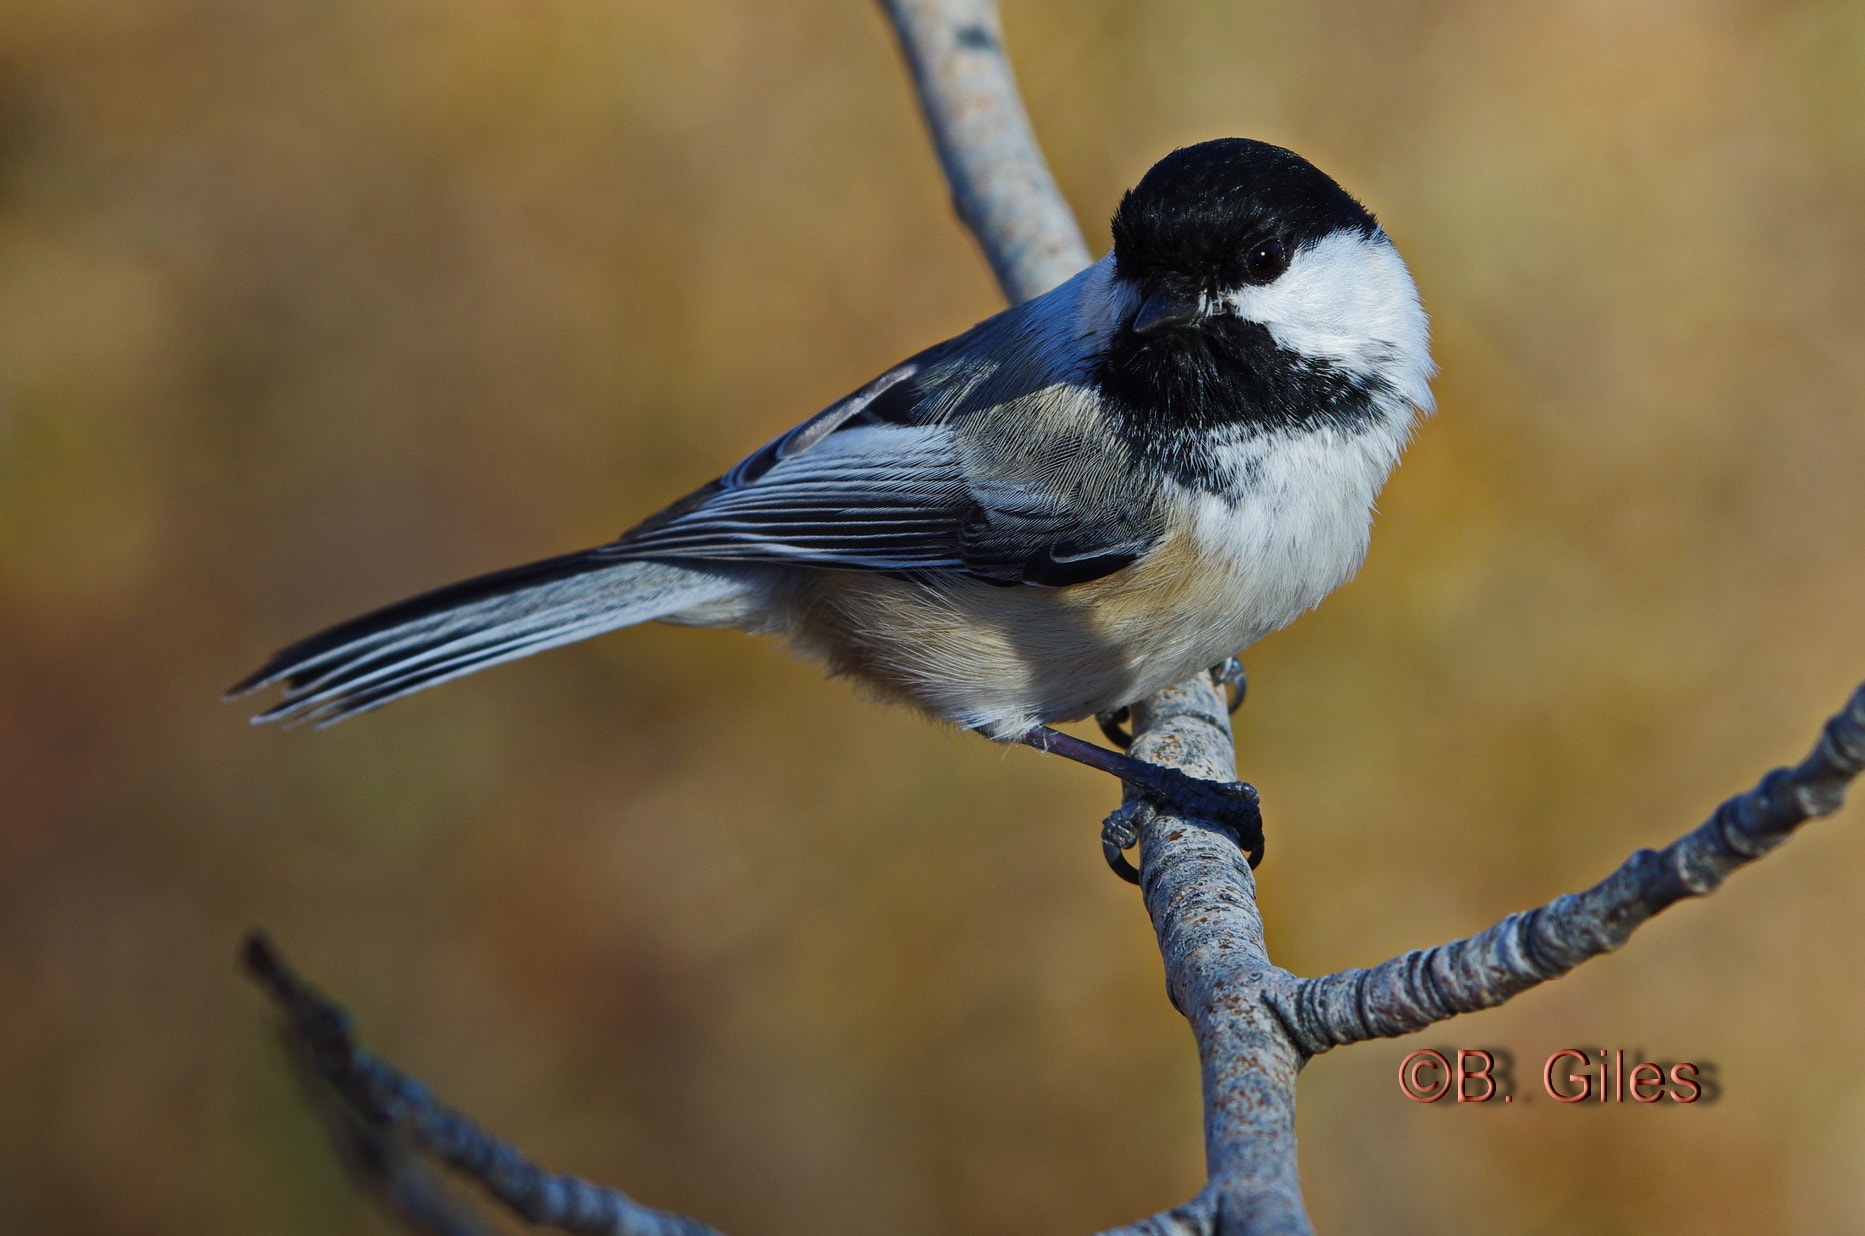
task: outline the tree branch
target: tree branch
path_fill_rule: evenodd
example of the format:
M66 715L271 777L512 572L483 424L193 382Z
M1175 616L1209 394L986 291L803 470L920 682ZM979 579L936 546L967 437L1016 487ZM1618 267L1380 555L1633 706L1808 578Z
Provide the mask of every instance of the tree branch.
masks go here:
M1232 837L1204 825L1155 811L1144 813L1140 829L1141 887L1165 963L1168 996L1192 1027L1201 1063L1208 1185L1189 1206L1119 1231L1136 1234L1230 1231L1290 1233L1310 1231L1302 1206L1295 1143L1295 1079L1304 1059L1260 993L1281 974L1270 963L1252 870ZM1236 776L1234 747L1222 690L1203 676L1151 697L1133 708L1134 756L1210 779L1231 780Z
M1410 1033L1453 1016L1499 1005L1525 990L1565 974L1592 957L1618 949L1643 922L1679 900L1715 892L1730 872L1770 852L1806 821L1838 811L1850 784L1865 767L1865 687L1859 688L1842 711L1828 721L1814 750L1795 768L1772 770L1753 789L1725 801L1704 824L1660 850L1640 849L1607 878L1584 892L1564 895L1534 910L1512 914L1478 935L1395 958L1370 969L1348 970L1318 978L1285 978L1269 987L1266 995L1304 1052L1314 1055L1340 1045Z
M1092 261L1072 211L1063 199L1036 142L1005 52L996 0L880 0L898 38L959 217L975 237L1006 298L1014 305L1045 292L1088 265Z
M242 958L249 974L270 994L283 1015L286 1044L309 1075L322 1083L340 1104L332 1119L351 1165L365 1184L407 1227L439 1236L471 1236L484 1230L411 1165L401 1139L473 1180L507 1208L532 1224L590 1236L719 1236L716 1230L690 1217L645 1207L620 1192L574 1176L549 1173L463 1115L441 1103L424 1084L410 1078L355 1044L347 1012L298 979L262 932L249 935Z

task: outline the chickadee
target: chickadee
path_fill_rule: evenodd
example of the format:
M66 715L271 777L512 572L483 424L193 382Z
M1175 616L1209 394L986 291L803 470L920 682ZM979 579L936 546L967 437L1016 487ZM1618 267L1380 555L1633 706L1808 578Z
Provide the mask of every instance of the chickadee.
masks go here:
M1404 262L1373 216L1329 177L1292 152L1257 141L1224 138L1173 151L1124 196L1112 221L1113 251L1062 285L902 362L610 543L450 585L360 617L283 649L231 694L283 682L283 702L256 718L328 724L480 668L647 620L773 634L886 697L1001 741L1022 741L1118 774L1144 798L1260 836L1252 789L1193 779L1047 728L1122 707L1225 659L1310 609L1355 572L1367 548L1373 500L1432 398L1427 319Z

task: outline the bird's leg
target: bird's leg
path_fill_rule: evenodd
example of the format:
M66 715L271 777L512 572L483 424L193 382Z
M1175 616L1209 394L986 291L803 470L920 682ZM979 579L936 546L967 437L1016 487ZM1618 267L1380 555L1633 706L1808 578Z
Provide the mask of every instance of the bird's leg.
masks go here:
M1103 843L1111 867L1125 878L1137 882L1137 874L1121 853L1135 842L1143 811L1162 808L1213 822L1233 834L1254 868L1261 861L1265 847L1257 791L1247 783L1209 781L1095 745L1041 724L1020 737L1021 742L1118 776L1137 793L1137 799L1112 813L1104 824Z

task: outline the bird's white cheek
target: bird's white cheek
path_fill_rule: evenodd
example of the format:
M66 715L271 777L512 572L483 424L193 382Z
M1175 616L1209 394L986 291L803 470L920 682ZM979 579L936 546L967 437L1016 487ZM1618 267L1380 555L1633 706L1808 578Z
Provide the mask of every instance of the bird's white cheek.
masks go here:
M1227 299L1231 312L1266 326L1278 346L1350 372L1378 377L1387 382L1410 404L1428 412L1433 404L1428 384L1436 369L1430 358L1428 321L1407 268L1394 247L1382 236L1366 237L1354 232L1339 232L1298 251L1286 272L1272 284L1235 290Z

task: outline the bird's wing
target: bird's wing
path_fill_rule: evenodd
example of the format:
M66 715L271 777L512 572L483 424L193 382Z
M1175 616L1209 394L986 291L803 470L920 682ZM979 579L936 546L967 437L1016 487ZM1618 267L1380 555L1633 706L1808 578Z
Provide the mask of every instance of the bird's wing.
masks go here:
M946 427L859 427L832 434L803 454L780 460L749 483L719 482L692 507L651 528L629 534L611 547L619 556L784 561L876 570L952 569L962 567L956 534L967 494Z
M1083 494L1106 487L1084 484L1080 433L1057 432L1056 395L1000 397L1005 383L967 361L961 338L903 364L749 456L726 475L635 528L603 551L619 556L781 562L890 572L957 571L996 583L1059 586L1098 578L1133 562L1156 538L1119 503L1089 501ZM1001 419L1028 417L1013 461L980 451L978 435L967 430L981 413Z

